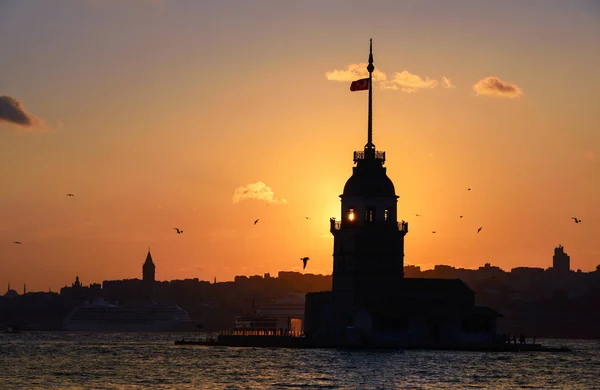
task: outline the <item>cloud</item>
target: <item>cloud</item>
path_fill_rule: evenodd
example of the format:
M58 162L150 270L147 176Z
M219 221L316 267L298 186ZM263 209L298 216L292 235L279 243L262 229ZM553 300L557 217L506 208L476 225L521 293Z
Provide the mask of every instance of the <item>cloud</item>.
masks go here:
M261 200L269 204L283 204L287 203L287 200L278 198L276 198L274 193L271 188L261 181L258 182L238 187L235 191L233 197L233 204L238 203L242 200L247 199Z
M416 92L420 89L428 89L435 88L439 82L428 77L423 78L406 70L394 73L391 80L386 73L376 68L373 73L373 78L374 82L378 82L381 90L395 90L407 93L412 93ZM349 82L369 77L367 69L367 62L346 65L343 69L337 69L324 73L328 81ZM450 83L449 79L444 77L444 87L446 82Z
M5 121L19 126L31 128L40 123L40 122L36 117L31 114L26 112L22 102L13 97L6 95L0 95L0 121Z
M455 86L446 76L442 77L442 86L445 88L455 88Z
M354 81L363 78L369 77L369 72L368 74L367 67L368 63L364 62L363 63L359 63L347 65L344 69L336 69L330 72L326 72L325 77L326 75L327 80L336 81L341 81L345 82L350 81ZM387 81L387 75L376 68L373 73L373 81Z
M390 82L394 83L411 90L412 93L418 89L429 88L434 88L438 85L438 81L427 78L423 79L423 78L415 74L410 73L406 70L402 70L404 71L394 73L394 76Z
M490 76L478 81L473 87L473 89L476 93L476 95L488 95L504 97L511 98L515 98L519 97L523 95L523 91L515 84L511 84L503 81L496 77Z

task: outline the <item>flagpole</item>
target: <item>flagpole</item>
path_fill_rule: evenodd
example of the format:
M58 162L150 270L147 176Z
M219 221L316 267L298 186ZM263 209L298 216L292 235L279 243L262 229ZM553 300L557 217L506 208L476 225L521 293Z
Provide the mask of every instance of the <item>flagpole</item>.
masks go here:
M369 74L369 86L368 109L368 141L365 149L375 149L372 140L372 73L374 70L372 48L372 39L370 39L370 46L369 63L367 67Z

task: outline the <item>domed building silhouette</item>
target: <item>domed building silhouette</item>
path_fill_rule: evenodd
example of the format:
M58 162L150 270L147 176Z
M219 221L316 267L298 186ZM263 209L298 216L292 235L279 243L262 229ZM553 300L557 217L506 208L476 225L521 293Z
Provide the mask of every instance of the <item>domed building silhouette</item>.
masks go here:
M376 149L372 139L372 73L374 69L371 43L368 66L369 78L352 82L351 91L369 90L367 142L363 150L354 152L353 173L346 183L341 198L341 220L330 219L330 230L334 237L332 291L306 294L304 333L314 344L326 346L360 343L390 345L438 346L474 343L493 343L495 338L497 313L490 308L475 306L474 292L459 279L446 279L404 278L404 239L409 230L407 221L398 220L398 197L393 183L387 175L385 164L387 154Z

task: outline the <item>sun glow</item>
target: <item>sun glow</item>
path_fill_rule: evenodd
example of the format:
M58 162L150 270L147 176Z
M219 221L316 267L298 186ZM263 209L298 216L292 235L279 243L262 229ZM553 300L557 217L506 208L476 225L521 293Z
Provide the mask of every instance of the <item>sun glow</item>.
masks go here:
M353 209L351 209L348 214L348 220L350 221L354 221L355 219L355 214Z

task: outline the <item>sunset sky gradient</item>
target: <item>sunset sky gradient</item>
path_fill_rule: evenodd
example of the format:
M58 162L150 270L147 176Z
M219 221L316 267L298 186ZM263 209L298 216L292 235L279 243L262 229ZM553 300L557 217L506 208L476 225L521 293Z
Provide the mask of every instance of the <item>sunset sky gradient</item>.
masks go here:
M374 144L386 152L388 172L399 196L399 218L409 221L405 263L430 268L436 264L473 268L488 262L508 270L517 266L550 267L554 246L563 244L574 269L593 270L600 262L600 7L595 0L466 1L329 1L63 0L0 0L0 197L0 294L8 282L20 291L24 282L30 290L57 290L79 276L84 284L110 279L137 278L150 245L159 280L191 278L229 280L236 276L288 270L327 274L332 272L332 239L328 218L341 216L339 195L352 171L352 151L363 149L367 134L367 92L349 92L350 81L365 76L369 37L374 39ZM303 271L301 257L311 257Z

